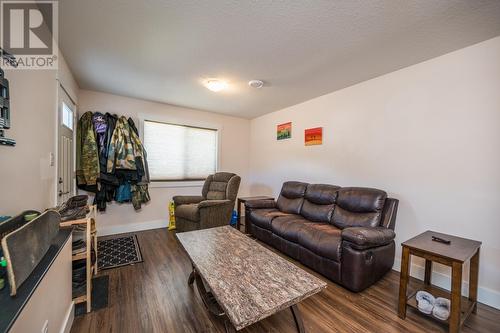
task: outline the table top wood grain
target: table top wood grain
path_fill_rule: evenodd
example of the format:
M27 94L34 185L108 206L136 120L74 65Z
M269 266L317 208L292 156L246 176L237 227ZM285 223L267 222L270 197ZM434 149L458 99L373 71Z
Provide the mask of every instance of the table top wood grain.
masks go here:
M455 261L463 263L472 257L476 253L477 249L481 246L481 242L450 235L433 231L427 231L402 243L402 246L412 249L425 252ZM438 242L432 240L432 235L446 240L450 240L451 244L446 244Z
M239 330L293 305L310 296L319 292L327 286L325 282L302 269L269 250L230 226L224 226L215 228L179 233L176 236L190 258L197 271L202 277L235 328Z

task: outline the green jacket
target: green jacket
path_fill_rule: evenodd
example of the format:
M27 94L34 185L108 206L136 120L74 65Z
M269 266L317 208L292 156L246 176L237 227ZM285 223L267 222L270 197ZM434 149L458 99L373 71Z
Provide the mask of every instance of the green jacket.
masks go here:
M92 122L92 112L86 112L80 119L77 126L76 149L76 171L77 185L96 185L100 173L98 148Z
M118 120L109 145L108 149L107 172L111 173L116 169L137 170L136 157L140 157L142 161L144 160L142 143L133 130L131 130L126 117L121 116Z

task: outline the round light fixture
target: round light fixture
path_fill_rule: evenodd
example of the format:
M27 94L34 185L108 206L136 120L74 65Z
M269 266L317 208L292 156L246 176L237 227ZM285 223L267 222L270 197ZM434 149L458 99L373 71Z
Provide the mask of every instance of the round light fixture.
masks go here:
M206 87L210 90L214 92L218 92L228 88L228 83L225 81L217 79L208 79L205 84Z
M250 87L258 89L263 87L264 83L262 80L250 80L248 83L248 84Z

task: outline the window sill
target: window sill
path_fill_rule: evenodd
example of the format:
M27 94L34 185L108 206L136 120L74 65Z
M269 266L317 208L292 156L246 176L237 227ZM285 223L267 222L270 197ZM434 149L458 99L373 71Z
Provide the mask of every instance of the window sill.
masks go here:
M201 180L199 181L161 181L151 182L149 185L150 188L178 188L199 187L203 187L205 181Z

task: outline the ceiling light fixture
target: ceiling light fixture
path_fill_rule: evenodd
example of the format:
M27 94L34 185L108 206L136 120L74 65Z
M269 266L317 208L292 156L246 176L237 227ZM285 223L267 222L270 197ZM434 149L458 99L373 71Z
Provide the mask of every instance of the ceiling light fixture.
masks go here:
M264 83L262 80L250 80L248 83L248 84L250 87L258 89L263 87Z
M224 90L228 88L228 83L225 81L217 79L210 79L206 81L205 85L207 88L208 89L214 92L218 92Z

